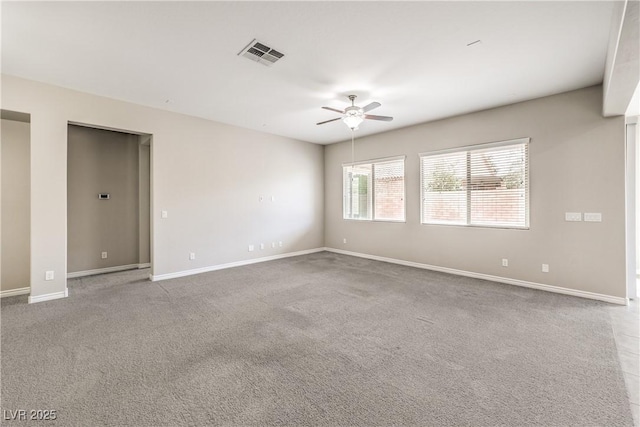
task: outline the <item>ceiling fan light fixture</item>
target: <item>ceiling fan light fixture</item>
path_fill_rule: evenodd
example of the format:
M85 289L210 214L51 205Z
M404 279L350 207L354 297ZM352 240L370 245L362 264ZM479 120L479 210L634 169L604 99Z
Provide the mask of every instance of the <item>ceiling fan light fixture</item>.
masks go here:
M364 119L361 116L357 115L348 115L344 117L343 121L350 129L355 130L357 129L359 125L363 122Z
M392 121L394 117L364 114L373 109L381 106L381 104L377 102L372 102L364 107L359 107L355 105L355 101L356 95L349 95L348 97L352 105L348 107L343 111L335 108L323 106L322 109L333 111L342 115L343 116L332 119L323 121L315 124L320 125L336 121L341 119L351 130L356 130L361 123L366 119L384 121Z

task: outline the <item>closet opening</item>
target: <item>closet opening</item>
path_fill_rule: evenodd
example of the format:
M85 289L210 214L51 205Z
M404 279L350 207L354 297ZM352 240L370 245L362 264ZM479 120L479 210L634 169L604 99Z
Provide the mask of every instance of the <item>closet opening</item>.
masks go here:
M77 123L68 123L67 165L67 277L72 278L119 271L151 267L151 220L150 216L151 196L151 155L152 135L112 129Z

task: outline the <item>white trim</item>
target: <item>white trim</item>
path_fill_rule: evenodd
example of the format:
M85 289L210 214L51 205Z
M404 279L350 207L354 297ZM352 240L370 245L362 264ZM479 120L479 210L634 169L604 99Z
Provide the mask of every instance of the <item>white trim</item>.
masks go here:
M136 269L145 267L139 267L143 264L129 264L131 265L116 266L90 270L83 271L73 272L67 274L67 278L75 278L93 275L115 272Z
M40 295L36 296L29 296L28 301L29 304L35 303L64 298L68 297L68 290L66 287L65 290L61 292L57 292L53 293Z
M426 157L436 155L459 152L460 151L466 151L479 150L488 148L492 148L510 145L525 144L530 144L532 138L528 137L523 137L510 140L499 141L495 142L483 143L458 147L437 150L425 152L422 152L417 155L420 157Z
M29 294L30 292L30 287L22 287L24 288L19 288L2 291L0 291L0 298L2 298L20 295Z
M636 152L639 143L636 139L638 123L633 124L627 123L625 126L625 241L626 249L625 253L626 257L626 294L627 298L636 299L638 291L636 273L637 247L636 236L637 216L638 200L636 200L636 185L637 181L636 160Z
M399 160L406 160L407 155L401 155L397 156L387 157L382 158L372 159L353 162L343 162L342 165L343 169L345 167L356 166L365 164L382 163L391 162Z
M151 267L151 263L140 263L137 268L140 269L149 268Z
M131 134L139 136L150 136L150 133L129 130L118 128L99 125L87 123L72 121L68 121L68 124L71 125L95 129L102 130L112 131Z
M194 269L175 272L157 275L150 274L149 277L151 281L158 281L176 278L198 274L219 270L247 265L269 261L303 255L325 251L325 247L299 251L259 258L216 265Z
M625 298L612 296L550 285L497 276L490 275L449 268L384 257L354 252L331 248L324 248L329 252L353 256L391 263L446 273L496 282L546 291L556 293L596 300L622 305L627 305L629 301Z

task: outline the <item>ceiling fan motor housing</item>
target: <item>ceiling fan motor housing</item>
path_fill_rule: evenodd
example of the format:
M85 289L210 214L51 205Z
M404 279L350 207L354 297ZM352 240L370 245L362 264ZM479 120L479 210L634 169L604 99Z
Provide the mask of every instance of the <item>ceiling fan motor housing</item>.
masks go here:
M362 108L355 106L351 106L346 108L344 114L347 116L363 116L364 114L362 110Z

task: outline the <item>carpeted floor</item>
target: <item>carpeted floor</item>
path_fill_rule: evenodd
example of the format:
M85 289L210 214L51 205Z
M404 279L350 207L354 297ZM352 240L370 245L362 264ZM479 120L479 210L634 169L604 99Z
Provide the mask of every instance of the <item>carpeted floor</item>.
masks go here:
M324 252L155 283L147 281L148 270L134 271L70 280L68 299L28 305L24 296L3 299L1 317L1 381L3 418L17 410L56 410L57 420L32 424L75 426L325 425L516 426L625 426L633 424L606 305L604 303ZM30 425L29 421L3 421L3 425Z

